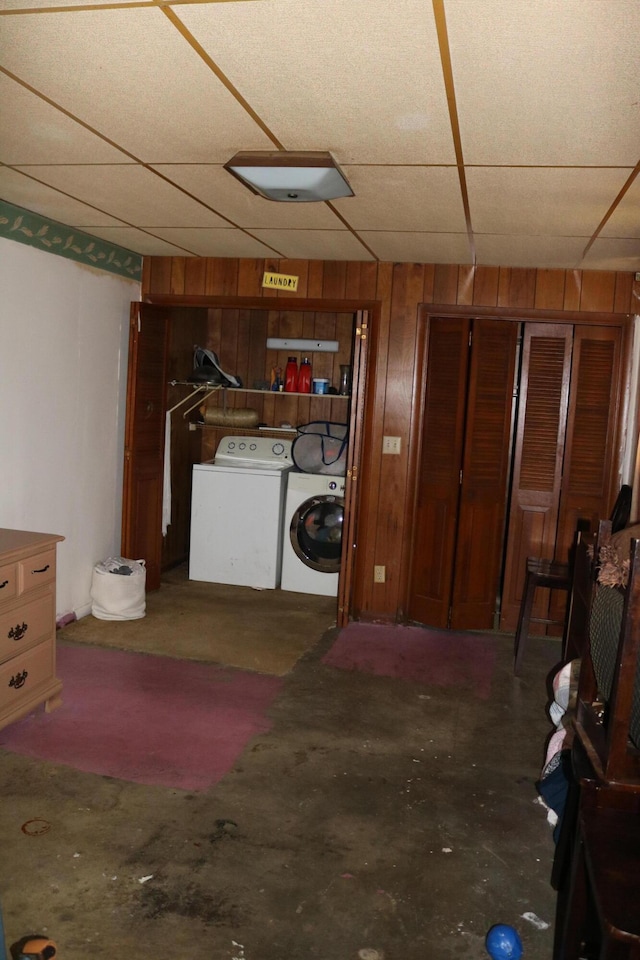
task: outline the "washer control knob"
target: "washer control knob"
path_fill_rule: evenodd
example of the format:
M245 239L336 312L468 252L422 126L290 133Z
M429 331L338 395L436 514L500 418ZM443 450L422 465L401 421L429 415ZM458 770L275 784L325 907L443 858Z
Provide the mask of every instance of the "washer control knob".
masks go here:
M285 449L284 445L280 442L275 442L272 447L272 452L277 456L283 456Z
M250 449L251 451L255 451L257 448L257 444L254 442L250 444Z
M238 444L240 450L244 450L246 447L246 443L244 442L242 442Z
M235 447L235 442L231 441L228 444L228 450L233 450Z

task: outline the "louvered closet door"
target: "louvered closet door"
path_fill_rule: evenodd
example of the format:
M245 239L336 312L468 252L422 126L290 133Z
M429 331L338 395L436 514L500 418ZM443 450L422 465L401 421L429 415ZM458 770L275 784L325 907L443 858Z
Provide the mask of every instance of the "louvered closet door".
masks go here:
M505 525L506 494L509 470L512 405L518 331L518 323L498 320L476 319L473 323L469 385L456 550L454 564L453 595L449 625L454 629L493 629L500 577Z
M587 521L593 531L597 529L599 518L608 516L619 490L614 485L612 466L616 459L614 453L622 385L622 332L619 328L576 326L574 330L571 382L561 497L555 558L567 561L579 521ZM557 592L551 594L550 618L563 619L565 599Z
M517 623L528 555L553 558L556 544L570 380L573 328L568 325L526 323L524 329L513 476L501 621L502 630L514 631ZM540 617L543 600L542 596L536 600L535 615Z
M465 318L430 318L426 344L425 385L424 390L415 516L413 529L408 618L417 622L443 628L448 626L453 577L453 564L457 532L458 506L466 408L470 321Z

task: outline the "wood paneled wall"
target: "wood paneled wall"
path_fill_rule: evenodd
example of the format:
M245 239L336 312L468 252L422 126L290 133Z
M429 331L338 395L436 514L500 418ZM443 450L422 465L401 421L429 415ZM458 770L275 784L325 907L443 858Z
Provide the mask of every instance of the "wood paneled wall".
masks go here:
M377 303L376 329L372 330L365 445L360 488L361 507L356 568L357 585L352 613L363 619L402 619L409 536L406 529L409 497L409 442L411 427L415 348L420 304L475 306L547 311L579 311L626 314L636 312L640 301L640 285L630 273L491 267L473 267L465 265L354 262L151 257L144 260L142 296L148 300L165 295L267 298L347 300ZM295 294L261 288L263 271L297 275L300 283ZM381 456L382 435L402 437L401 456ZM373 584L373 565L386 565L386 583Z

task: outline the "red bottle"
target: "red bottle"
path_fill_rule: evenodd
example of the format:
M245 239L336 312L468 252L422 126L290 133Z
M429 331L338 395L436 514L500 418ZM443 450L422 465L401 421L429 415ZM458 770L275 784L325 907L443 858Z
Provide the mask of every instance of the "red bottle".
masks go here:
M296 357L289 357L286 366L285 371L284 392L296 392L298 388L298 369Z
M309 358L304 358L301 363L298 375L297 387L298 393L311 393L312 368Z

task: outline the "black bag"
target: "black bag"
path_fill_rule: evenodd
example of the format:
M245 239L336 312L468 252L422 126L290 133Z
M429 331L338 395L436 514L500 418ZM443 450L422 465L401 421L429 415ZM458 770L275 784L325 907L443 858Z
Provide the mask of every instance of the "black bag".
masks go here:
M223 371L216 353L195 345L194 350L193 373L187 378L189 382L200 383L207 383L229 387L242 387L242 382L239 377L228 374Z
M291 451L293 462L298 469L305 473L339 476L345 476L348 444L348 424L323 421L315 421L298 427L298 435L293 442Z

